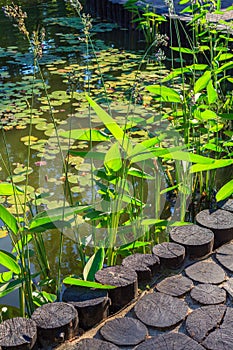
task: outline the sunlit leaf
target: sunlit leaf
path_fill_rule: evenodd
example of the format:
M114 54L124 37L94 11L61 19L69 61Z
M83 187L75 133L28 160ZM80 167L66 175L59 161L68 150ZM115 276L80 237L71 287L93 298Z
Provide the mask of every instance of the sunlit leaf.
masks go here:
M120 144L123 148L125 150L126 154L132 150L132 146L130 140L126 134L122 129L107 112L100 107L96 102L87 95L86 94L86 98L90 105L95 111L97 115L104 124L109 130L111 133Z
M0 264L7 268L11 271L16 274L19 274L21 270L19 265L14 255L10 253L3 250L0 250Z
M88 261L83 270L83 274L84 280L89 281L95 281L95 273L101 269L103 268L104 259L105 257L105 253L104 248L100 247L97 251Z
M75 285L83 287L91 288L102 289L114 289L117 287L109 285L104 285L96 282L86 281L72 277L66 277L63 281L64 284L71 285Z
M194 87L194 92L195 94L203 90L208 84L211 78L211 72L209 71L207 71L195 82Z
M196 164L191 167L190 172L193 173L197 172L204 171L226 167L233 164L233 159L223 159L219 160L214 160L212 164Z
M73 130L64 132L60 132L59 135L63 137L68 138L85 141L109 141L110 139L110 137L101 131L100 130L90 129L75 129Z
M18 230L18 223L16 218L1 204L0 205L0 218L11 231L15 234L17 234Z
M229 197L233 194L233 180L228 181L225 185L221 187L219 191L217 192L216 197L217 202L222 201L220 200L224 200Z
M150 85L152 86L147 86L146 88L149 92L154 94L160 96L161 100L161 101L166 102L177 102L177 103L181 102L181 98L179 94L173 89L165 86L159 85Z
M10 183L3 182L1 183L0 184L0 195L6 196L11 195L23 194L25 192L20 188L18 187L13 185Z
M121 169L122 165L122 160L120 151L120 147L118 143L114 143L107 152L105 156L104 163L105 167L115 172L119 171Z

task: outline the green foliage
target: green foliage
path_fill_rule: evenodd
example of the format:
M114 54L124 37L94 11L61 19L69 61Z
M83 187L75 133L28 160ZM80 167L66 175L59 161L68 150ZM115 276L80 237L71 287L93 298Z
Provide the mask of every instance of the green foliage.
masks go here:
M72 277L66 277L63 281L64 284L69 285L74 285L78 286L91 288L104 289L115 289L116 287L109 285L103 285L99 283L95 282L86 281Z

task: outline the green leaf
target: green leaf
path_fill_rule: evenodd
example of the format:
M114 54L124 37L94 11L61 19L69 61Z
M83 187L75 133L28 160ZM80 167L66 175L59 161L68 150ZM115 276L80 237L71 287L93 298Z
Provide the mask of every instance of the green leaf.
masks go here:
M0 204L0 218L11 231L15 234L17 234L18 230L18 225L17 220L4 206Z
M66 277L63 281L64 284L72 285L76 285L78 286L90 288L105 289L114 289L117 287L109 285L104 285L96 282L86 281L72 277Z
M89 281L95 281L95 276L96 272L103 268L103 266L105 255L105 251L103 247L102 247L98 249L98 250L88 261L83 270L83 274L84 280Z
M228 166L233 164L233 159L223 159L219 160L215 160L212 164L196 164L191 167L190 172L193 173L202 171L206 171L214 169L216 169Z
M119 171L121 169L122 165L122 160L120 151L120 147L118 142L117 142L113 144L107 152L105 156L104 163L105 167L115 172Z
M200 70L204 70L209 66L205 64L193 64L185 67L188 68L188 69L197 71Z
M207 85L207 93L208 103L210 104L215 103L218 97L218 95L215 89L214 88L212 80L211 79Z
M121 251L135 249L142 247L147 246L151 244L151 242L146 242L138 241L134 241L136 242L129 243L121 246L117 249L117 253L119 253Z
M139 206L140 207L144 207L145 205L141 200L131 196L127 194L120 194L120 200L121 200L126 203L133 205Z
M195 54L195 51L188 48L178 47L169 47L174 51L176 51L187 54L193 54L191 55Z
M200 118L202 121L213 120L217 119L217 115L214 111L210 110L206 109L208 110L206 110L202 112L200 112Z
M220 73L228 69L229 69L233 68L233 62L230 62L226 63L220 67L215 71L216 74Z
M152 176L149 174L139 169L131 167L128 171L127 174L135 177L151 180L154 180L155 178L156 177Z
M214 159L206 157L188 152L180 151L176 151L178 152L173 152L166 154L163 156L164 158L178 160L185 161L193 163L208 164L212 164L214 161Z
M17 195L21 195L25 192L23 190L16 186L11 184L12 183L6 183L2 182L1 184L0 182L0 196L3 195L1 196L15 195L13 194Z
M190 68L189 70L186 66L186 68L179 68L173 69L171 73L169 73L166 77L161 80L161 82L165 82L175 78L176 77L188 72L190 72Z
M190 222L179 221L175 221L170 224L168 225L173 227L174 226L183 226L192 225L192 223Z
M172 191L177 188L178 188L178 185L175 185L170 187L163 189L165 190L160 191L160 194L162 194Z
M146 88L149 92L160 96L162 101L165 102L175 102L180 103L181 101L180 95L173 89L165 86L159 85L149 85L151 86L147 86Z
M142 220L142 225L147 226L152 225L163 226L167 226L168 221L166 220L157 219L153 218L149 218L151 219L146 219Z
M107 112L102 109L98 104L87 95L86 94L86 98L90 105L95 111L100 120L103 122L106 127L120 144L123 148L126 153L131 152L132 148L132 145L130 140L126 134L122 129Z
M233 194L233 179L232 179L223 186L222 186L218 192L217 191L216 198L217 202L222 201L220 200L224 200L229 197Z
M95 142L104 141L110 141L110 137L101 131L99 130L91 129L75 129L73 130L59 133L59 136L63 136L61 137L72 139L86 141L97 141Z
M221 118L228 120L233 120L233 113L223 113L219 115Z
M85 151L81 151L69 150L69 154L73 156L75 156L85 158L98 160L102 160L103 161L105 157L106 153L102 152L98 152L88 151L90 152Z
M224 53L223 55L222 53L218 59L220 61L222 61L230 59L233 57L233 54L229 53Z
M30 223L29 228L32 232L40 232L44 231L44 226L47 227L46 225L47 225L52 228L56 227L57 226L52 223L63 222L65 217L72 215L76 215L76 214L84 212L86 210L91 208L93 206L87 206L65 207L61 207L44 211L38 214L32 219Z
M1 286L0 287L0 298L5 296L17 289L21 287L22 285L22 280L20 279L16 279L18 280L11 281Z
M0 264L2 265L14 273L18 275L20 273L21 269L18 263L17 262L16 257L12 254L6 251L2 250L0 250Z
M11 271L8 271L0 273L0 284L2 284L10 281L11 280L13 276L13 272Z
M211 78L211 72L209 71L207 71L195 82L194 87L194 93L196 94L198 92L202 91L208 84Z

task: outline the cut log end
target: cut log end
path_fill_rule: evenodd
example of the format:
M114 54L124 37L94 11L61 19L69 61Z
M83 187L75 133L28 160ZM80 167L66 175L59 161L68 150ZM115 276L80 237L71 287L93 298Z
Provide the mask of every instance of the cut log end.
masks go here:
M153 254L154 254L160 259L160 263L162 267L168 268L175 269L181 266L184 260L185 256L185 249L183 246L176 243L170 242L164 242L153 247Z
M117 288L109 290L109 296L111 300L111 305L110 310L113 312L117 311L129 303L136 298L138 290L138 281L136 272L125 267L121 265L115 265L117 266L108 267L98 271L95 275L96 281L102 284L106 284L115 286Z
M172 228L170 235L171 240L176 243L180 244L184 246L188 255L192 258L199 258L207 255L211 253L213 248L214 242L214 233L209 229L202 227L198 225L192 224L193 225L188 225L176 227Z
M0 324L0 348L5 349L14 350L21 349L29 350L33 349L37 339L37 328L36 324L33 320L20 317L16 317L5 321Z
M66 340L70 340L77 334L78 330L78 314L76 309L70 304L62 302L55 302L53 303L46 304L33 311L32 318L37 325L38 335L38 340L43 346L47 346L49 344L60 343Z

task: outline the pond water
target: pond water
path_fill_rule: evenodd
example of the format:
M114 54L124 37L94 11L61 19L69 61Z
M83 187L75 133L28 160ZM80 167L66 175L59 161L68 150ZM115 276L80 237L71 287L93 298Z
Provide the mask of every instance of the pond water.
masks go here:
M103 127L94 113L90 113L84 97L84 90L91 88L98 102L106 105L106 100L97 65L91 47L87 53L85 43L78 38L82 36L82 25L65 1L59 0L46 2L42 1L22 2L23 9L28 13L26 24L32 38L32 32L45 27L45 37L43 41L43 56L39 61L44 80L44 86L38 73L38 69L34 67L32 50L27 41L12 22L0 11L0 99L1 127L0 148L1 152L0 173L0 181L9 181L9 168L13 175L14 183L22 188L26 182L26 165L29 161L29 186L28 191L40 193L48 192L51 198L37 199L36 205L41 205L41 208L53 208L58 206L63 199L62 180L62 167L60 159L57 155L59 146L54 135L53 124L45 96L45 85L51 100L53 111L59 131L69 130L71 121L73 127L78 129L88 127L92 123L97 129ZM144 43L141 43L137 32L132 32L125 28L120 28L116 24L103 21L94 20L92 24L93 43L105 80L109 80L106 91L110 95L116 92L116 97L111 98L113 113L118 119L119 123L124 123L125 116L128 110L128 98L131 94L137 66L142 56ZM91 198L93 190L89 184L91 180L89 164L79 164L76 159L72 165L78 169L78 174L71 174L70 182L73 186L73 200L85 203ZM73 236L70 238L68 233L65 237L63 251L62 276L79 273L78 262L79 258ZM44 235L45 245L50 261L51 275L56 277L59 243L57 231L47 231ZM140 101L138 108L131 113L131 118L141 120L154 119L154 112L149 108L145 111L147 100L138 93L137 97ZM14 292L0 299L0 303L14 306L18 306L18 293ZM11 250L11 239L1 231L0 245L2 249ZM148 65L145 70L142 80L149 75L152 83L160 73ZM14 200L9 198L7 204L14 215L20 209L14 205ZM84 140L78 144L79 150L89 150L88 145ZM145 131L135 130L135 140L139 137L143 137ZM64 141L62 145L65 152L73 146ZM68 90L73 88L75 83L75 98L71 100L71 96ZM106 143L93 145L99 149L106 149ZM149 191L148 202L153 202L153 191ZM72 76L75 72L75 82L72 82ZM5 5L5 1L0 1L1 6ZM36 201L32 200L34 206ZM84 236L88 235L87 231Z
M83 32L83 25L66 2L62 0L47 1L21 1L23 8L29 15L26 21L32 46L4 14L0 11L0 113L1 117L0 156L0 181L9 181L10 174L15 184L23 188L27 181L27 175L29 185L27 189L31 205L26 207L29 218L30 210L35 214L36 210L51 209L75 203L84 204L100 201L102 187L98 183L101 173L93 174L91 162L87 159L91 154L105 152L109 149L108 132L87 103L85 92L89 92L94 100L108 110L109 104L113 118L121 125L129 128L131 136L135 142L155 136L160 136L165 130L169 136L165 146L175 146L183 147L182 137L170 125L166 118L160 118L169 111L169 106L155 108L150 105L151 97L144 89L145 84L155 84L168 72L155 49L148 59L144 59L145 45L139 33L131 28L126 20L123 27L97 18L93 19L91 32L92 42L85 43ZM172 209L175 213L174 219L179 221L179 200L173 209L166 201L166 193L161 196L159 203L156 197L167 186L161 164L154 162L153 168L157 181L142 183L138 180L127 185L133 198L136 190L143 196L145 205L143 217L170 217ZM62 276L80 273L75 223L71 222L73 226L65 234L62 256ZM59 242L59 231L53 230L43 234L52 276L57 277ZM70 187L70 196L64 194L64 170L61 156L66 158L69 150L87 153L84 161L78 156L69 156L68 180ZM80 130L91 126L98 137L91 145L84 140L74 141L70 134L73 129ZM39 60L39 67L34 65L33 54L33 31L43 36L42 28L46 29L42 44L43 55ZM84 223L81 216L78 216L79 235L83 244L92 247L95 243L90 233L92 226ZM11 212L21 214L26 209L19 202L16 207L14 198L1 198ZM0 300L2 304L18 305L18 293L12 293ZM10 238L0 231L0 239L1 249L11 250ZM127 242L132 241L132 234L123 227L119 239L118 245L125 243L120 237L127 237ZM98 14L95 2L90 0L88 9L93 14ZM95 168L101 167L103 159L95 159ZM102 210L107 210L109 199L102 203ZM139 238L142 234L141 228L133 238ZM98 240L103 240L104 230L98 236ZM128 217L122 216L122 223L127 222ZM5 1L0 1L0 5L5 5ZM54 132L54 123L57 128ZM170 166L170 171L175 170Z

